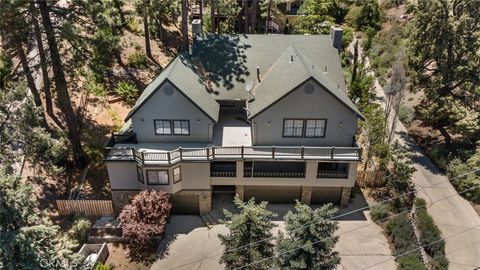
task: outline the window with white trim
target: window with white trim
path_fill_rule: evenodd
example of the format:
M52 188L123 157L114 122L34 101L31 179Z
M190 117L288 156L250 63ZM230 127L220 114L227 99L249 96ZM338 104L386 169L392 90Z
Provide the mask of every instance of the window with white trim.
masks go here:
M170 120L154 120L155 132L156 135L172 135L171 122Z
M302 137L303 129L303 119L284 119L283 136L286 137Z
M174 183L180 182L181 180L181 168L179 167L175 167L173 170L173 178Z
M326 119L308 119L306 120L305 137L311 138L316 137L324 137L325 135Z
M147 170L147 183L150 185L168 185L169 183L168 170Z
M189 121L187 120L172 120L173 124L173 133L176 135L190 135L190 128Z

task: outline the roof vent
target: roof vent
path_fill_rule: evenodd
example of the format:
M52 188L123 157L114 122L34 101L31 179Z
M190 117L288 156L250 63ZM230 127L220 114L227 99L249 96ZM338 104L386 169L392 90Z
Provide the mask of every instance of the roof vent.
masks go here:
M261 82L260 76L261 78L260 72L260 68L258 65L256 69L257 73L257 81L260 82Z
M326 75L327 71L327 66L325 66L324 72Z
M290 55L290 59L289 63L292 63L294 60L294 55L292 54Z

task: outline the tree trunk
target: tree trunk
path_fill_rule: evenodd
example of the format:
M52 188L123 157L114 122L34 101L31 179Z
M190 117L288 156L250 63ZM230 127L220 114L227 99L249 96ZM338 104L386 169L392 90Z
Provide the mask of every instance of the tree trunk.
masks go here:
M23 48L22 44L20 43L16 37L15 36L16 51L19 58L22 66L23 72L26 78L28 87L30 88L34 100L35 106L41 110L41 118L42 126L43 126L48 129L48 128L40 95L37 88L35 84L35 80L32 75L30 68L28 64L28 60Z
M266 32L268 35L269 31L269 22L271 18L270 19L271 15L271 12L272 0L269 0L269 2L267 12L266 28Z
M40 65L42 74L43 82L43 91L45 95L45 100L46 112L59 128L63 130L66 129L62 123L54 113L53 110L53 106L51 90L51 82L49 77L48 70L47 60L43 44L42 34L40 28L38 21L38 15L37 10L33 1L30 4L30 9L31 15L33 19L34 32L37 45L38 53L39 51Z
M247 34L249 33L249 27L248 10L248 5L247 0L244 0L244 33Z
M60 109L65 116L66 123L68 131L68 136L72 146L75 164L78 168L83 169L87 164L87 158L81 144L80 137L79 123L71 104L70 97L67 87L67 84L60 55L58 49L54 31L49 12L49 8L46 1L39 1L39 8L45 30L50 53L53 72L55 80L57 100Z
M116 60L119 65L123 65L120 49L121 48L117 47L114 52ZM115 24L112 24L111 28L113 37L114 36L118 36L118 32L117 27Z
M256 34L256 28L257 14L257 10L258 0L253 0L252 3L252 19L251 17L252 25L252 33Z
M201 26L203 29L203 14L204 0L200 0L199 9L200 14Z
M188 28L188 0L182 0L181 4L182 18L181 33L182 31L182 51L187 52L189 51L189 47Z
M152 59L153 57L151 52L150 37L148 19L148 6L146 2L145 3L143 17L144 30L145 42L145 48L147 57L148 57Z
M214 33L216 32L216 21L215 10L215 1L217 0L210 0L211 17L211 32Z
M354 47L353 64L352 74L351 81L351 86L355 81L357 76L358 62L358 49L359 43L358 39L355 43Z
M446 129L444 128L446 127L439 127L438 129L441 134L444 138L446 147L449 148L450 148L452 140L450 135Z
M123 11L122 10L122 5L121 0L114 0L113 3L119 14L120 18L120 20L122 27L125 27L127 25L125 15Z

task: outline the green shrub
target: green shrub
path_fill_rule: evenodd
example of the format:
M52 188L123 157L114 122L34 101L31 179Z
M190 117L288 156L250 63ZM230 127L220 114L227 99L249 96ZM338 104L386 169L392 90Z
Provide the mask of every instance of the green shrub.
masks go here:
M104 97L108 94L107 93L106 89L102 83L98 82L94 76L93 75L91 76L87 76L86 79L84 86L85 91L90 94L92 94L98 97Z
M480 166L480 151L477 150L474 154L467 158L464 158L465 161L458 159L452 160L448 166L447 172L449 177L457 177L450 182L453 184L458 191L469 190L462 193L462 196L475 203L480 203L480 188L473 188L480 185L480 172L478 172L459 177L458 176L465 174L468 172L472 171Z
M388 204L378 204L371 207L371 209L370 214L373 221L377 223L384 221L390 214L390 205Z
M128 104L130 105L134 104L138 96L138 91L136 87L128 82L124 81L122 81L117 84L117 86L114 91L118 95Z
M111 28L105 28L97 31L93 37L93 56L91 60L90 67L95 74L99 76L103 76L107 67L111 65L113 61L113 56L116 50L120 49L120 38L112 33Z
M426 269L423 263L419 257L414 255L409 254L401 257L398 260L398 266L397 270L421 270Z
M343 28L342 44L342 48L345 49L347 49L350 44L353 40L354 36L354 32L352 28L346 26L344 27Z
M139 23L136 19L136 17L132 15L127 17L127 27L130 31L134 33L138 33L140 32L140 28Z
M95 270L110 270L113 268L108 264L103 264L99 262L98 262L95 267Z
M431 257L444 256L445 254L445 243L442 239L441 232L437 226L434 222L431 216L428 215L426 208L426 204L425 200L417 198L415 202L416 212L417 212L416 219L418 228L420 231L420 241L423 247L425 245L425 250Z
M144 68L148 67L148 60L146 56L143 52L137 50L137 51L128 56L127 62L128 60L128 65L135 68Z
M68 232L69 236L73 239L80 245L86 242L89 231L92 224L91 223L87 218L75 218L74 222L73 222L72 226Z
M400 105L398 112L398 117L401 122L407 125L408 125L413 121L414 115L414 110L410 107L404 105Z
M449 152L444 146L438 145L433 145L430 151L429 152L429 156L432 161L440 168L443 170L447 170L449 161Z
M387 223L386 228L386 232L392 240L395 250L394 255L402 254L418 247L416 243L416 240L412 226L408 218L407 214L402 214L397 216L396 216ZM413 255L419 256L419 252L414 252Z
M434 257L431 262L432 266L433 269L438 270L447 270L449 266L449 262L447 258L443 255L435 257Z

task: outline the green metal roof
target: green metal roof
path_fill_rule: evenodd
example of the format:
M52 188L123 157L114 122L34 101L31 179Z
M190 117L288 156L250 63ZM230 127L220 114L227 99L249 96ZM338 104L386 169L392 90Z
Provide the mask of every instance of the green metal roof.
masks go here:
M198 107L202 111L215 122L218 120L219 109L219 105L209 93L201 76L197 73L197 69L193 63L191 57L185 54L181 54L168 64L156 79L147 86L127 116L126 120L130 119L133 114L166 82L170 82L175 88L182 93Z
M254 117L282 98L296 89L304 83L309 80L315 81L326 89L332 95L356 114L362 117L360 112L349 98L344 90L342 90L340 84L336 84L329 78L328 74L333 71L328 70L328 66L322 65L315 65L310 60L301 50L297 49L297 45L292 45L287 48L270 69L262 78L252 91L255 97L253 101L248 103L249 118Z

